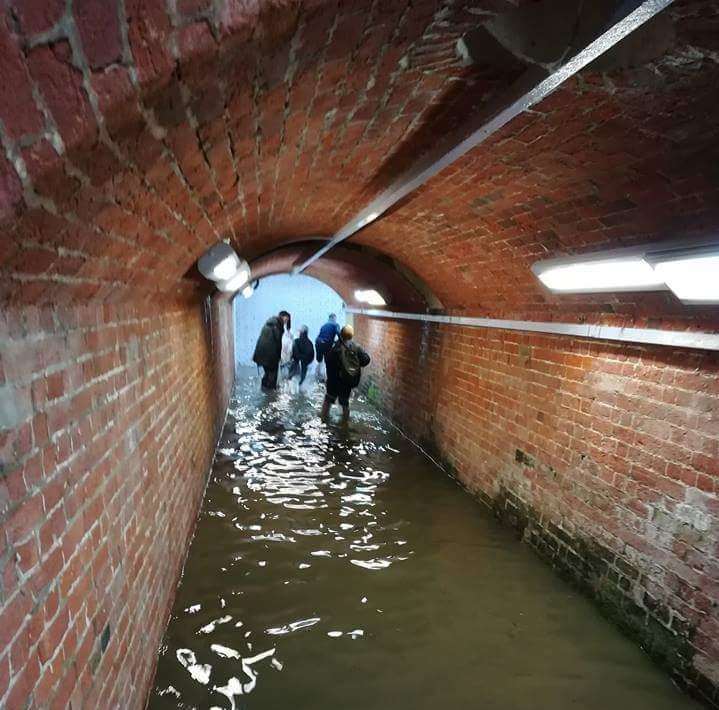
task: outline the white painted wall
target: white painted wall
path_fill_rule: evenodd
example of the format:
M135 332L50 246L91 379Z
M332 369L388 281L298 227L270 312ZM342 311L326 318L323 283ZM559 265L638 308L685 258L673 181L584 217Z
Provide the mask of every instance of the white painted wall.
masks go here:
M275 315L282 309L291 312L293 334L297 336L300 325L307 325L313 342L320 328L326 321L328 314L332 312L336 313L340 326L346 322L346 318L343 301L335 291L317 279L304 275L276 275L263 278L257 290L250 299L245 299L239 294L234 300L235 336L235 356L237 366L253 365L252 356L261 327L270 316Z

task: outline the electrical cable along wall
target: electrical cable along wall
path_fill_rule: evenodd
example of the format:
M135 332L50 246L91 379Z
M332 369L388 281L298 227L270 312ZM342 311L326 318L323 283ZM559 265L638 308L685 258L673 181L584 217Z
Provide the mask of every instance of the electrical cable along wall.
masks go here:
M641 328L621 327L587 324L552 322L542 322L417 313L399 313L387 310L351 308L347 312L375 318L382 318L446 324L475 328L483 328L564 335L595 340L605 340L715 351L719 351L719 333Z

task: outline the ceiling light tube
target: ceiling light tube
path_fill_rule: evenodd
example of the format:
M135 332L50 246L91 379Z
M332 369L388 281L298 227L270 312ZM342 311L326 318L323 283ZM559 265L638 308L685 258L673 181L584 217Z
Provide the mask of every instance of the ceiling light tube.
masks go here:
M365 290L359 289L354 292L355 299L360 302L376 306L382 306L386 305L386 301L379 292L373 289L367 289Z
M548 260L535 263L532 267L532 271L547 288L554 292L571 293L613 292L665 289L664 282L643 258L643 253L634 252L625 254L606 254Z
M639 246L633 246L582 255L544 260L532 265L531 270L548 289L557 293L585 293L671 290L683 302L688 304L719 303L719 242L715 236L687 236L667 241Z
M719 244L686 249L668 250L647 253L645 260L652 266L655 273L683 303L700 304L719 303Z

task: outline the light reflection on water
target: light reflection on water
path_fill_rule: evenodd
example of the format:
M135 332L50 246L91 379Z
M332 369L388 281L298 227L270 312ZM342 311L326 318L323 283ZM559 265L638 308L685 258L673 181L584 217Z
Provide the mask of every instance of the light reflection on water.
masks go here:
M406 440L397 435L366 405L355 406L350 429L322 424L316 415L322 394L262 396L254 378L240 382L227 422L160 656L149 708L437 708L605 708L609 703L656 710L693 706L588 604L557 580L549 570Z

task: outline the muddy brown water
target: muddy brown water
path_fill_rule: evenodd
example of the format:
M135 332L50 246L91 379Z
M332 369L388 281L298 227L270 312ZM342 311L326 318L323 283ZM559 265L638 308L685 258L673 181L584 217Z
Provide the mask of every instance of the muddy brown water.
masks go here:
M622 708L661 710L697 709L639 649L602 618L590 602L572 590L448 476L364 402L354 401L351 426L325 425L316 417L322 393L262 395L255 377L238 382L160 654L149 708L352 709L507 709Z

